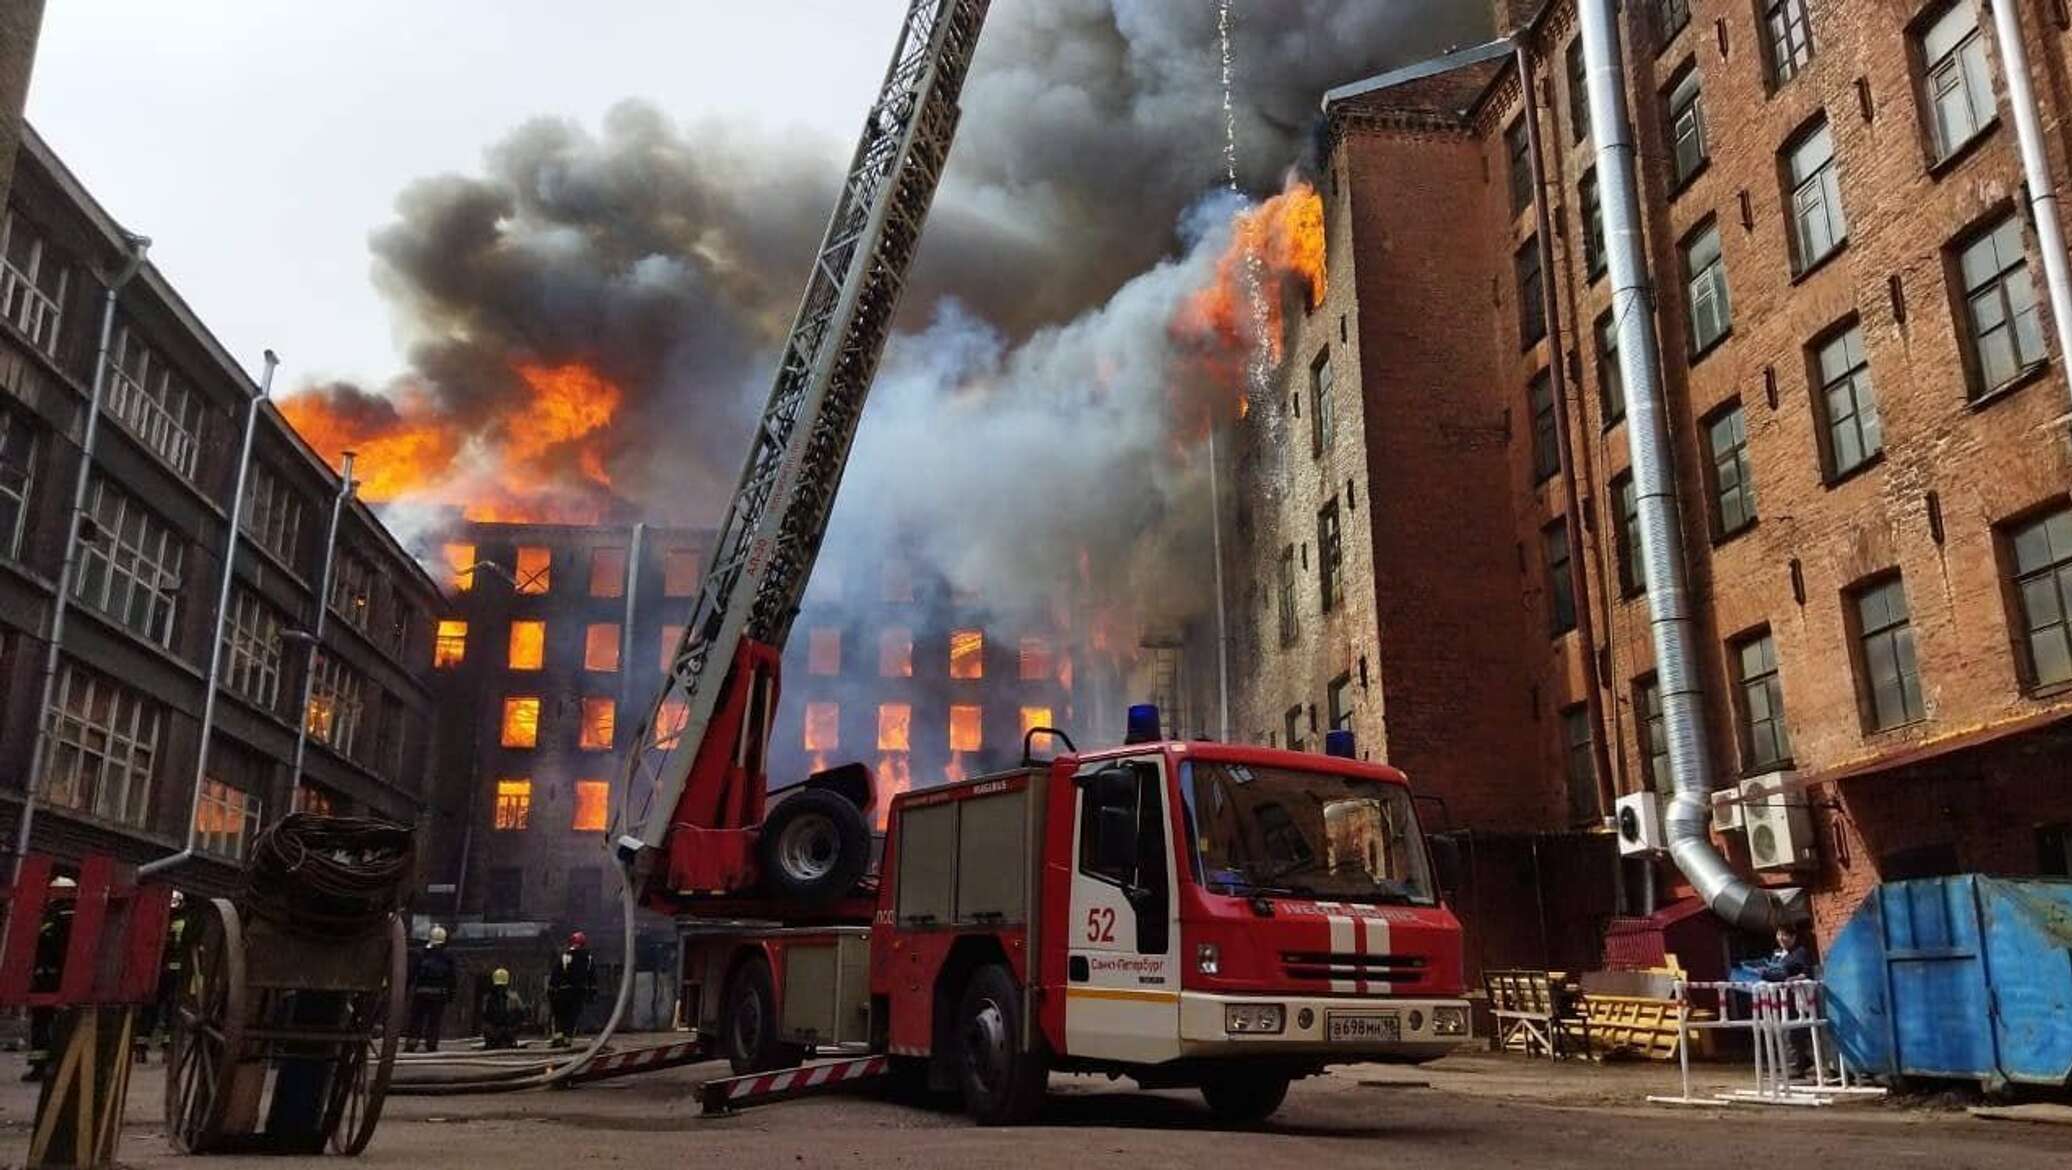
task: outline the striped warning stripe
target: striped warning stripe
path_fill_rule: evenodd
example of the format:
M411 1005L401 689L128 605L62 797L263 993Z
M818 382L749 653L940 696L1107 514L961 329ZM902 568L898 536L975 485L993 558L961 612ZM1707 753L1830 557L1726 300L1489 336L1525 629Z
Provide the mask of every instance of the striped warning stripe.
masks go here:
M887 1068L887 1058L880 1056L814 1065L776 1073L738 1078L727 1089L728 1103L737 1105L755 1097L806 1090L881 1074Z
M600 1055L593 1058L569 1078L572 1082L641 1073L672 1066L696 1062L706 1058L701 1041L689 1040Z

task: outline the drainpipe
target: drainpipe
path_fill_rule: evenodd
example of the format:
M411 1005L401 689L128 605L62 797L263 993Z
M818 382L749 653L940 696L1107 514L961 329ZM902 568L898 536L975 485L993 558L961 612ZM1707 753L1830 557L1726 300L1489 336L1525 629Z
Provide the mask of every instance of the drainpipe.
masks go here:
M329 522L316 602L316 616L308 636L310 648L301 690L300 704L296 711L297 735L293 758L292 787L299 787L302 780L308 735L308 708L313 689L315 668L327 622L328 595L332 580L338 531L345 506L355 487L353 472L355 453L347 450L342 456L339 485Z
M2068 265L2066 244L2058 210L2058 199L2048 160L2016 0L1992 0L1990 5L2003 62L2034 225L2043 262L2060 358L2072 363L2072 265Z
M16 884L30 844L38 793L43 783L51 722L49 711L60 666L66 620L81 538L81 520L92 475L100 415L110 356L114 318L120 292L142 268L150 241L147 237L129 235L130 256L106 287L89 399L84 423L80 454L61 565L54 592L41 681L41 696L35 711L37 721L11 870Z
M1218 742L1231 743L1227 624L1222 543L1222 520L1217 453L1216 423L1212 420L1208 432L1207 454L1209 466L1213 569L1212 579L1216 597L1215 616L1215 633L1217 648L1218 722ZM1176 717L1178 713L1174 711L1168 718Z
M1570 433L1574 419L1567 380L1559 290L1537 90L1531 56L1522 33L1515 42L1513 66L1520 80L1533 187L1537 249L1540 257L1543 310L1552 356L1549 366L1553 396L1560 420L1556 433L1566 518L1572 544L1569 566L1582 659L1586 713L1592 728L1592 759L1600 821L1611 818L1615 800L1598 658L1595 615L1583 546L1592 528L1582 510L1575 442ZM1614 864L1615 879L1621 875L1621 868Z
M634 690L633 669L636 642L635 627L639 572L644 545L646 524L642 522L633 525L629 545L624 586L625 609L622 627L620 666L621 684L619 700L620 714L615 719L615 740L617 726L630 709Z
M1736 873L1710 841L1710 797L1715 784L1706 731L1696 627L1687 584L1669 444L1669 427L1658 390L1659 361L1652 310L1653 295L1642 239L1636 149L1627 112L1615 0L1579 0L1578 19L1583 46L1619 348L1627 412L1627 432L1639 512L1640 540L1674 790L1665 821L1671 859L1719 917L1748 930L1770 929L1781 917L1779 905L1768 893Z
M212 636L210 662L208 671L185 846L177 853L139 867L138 877L148 877L187 862L197 853L199 809L208 766L222 660L224 655L222 646L230 608L230 597L243 515L245 489L262 405L268 398L278 359L270 348L264 352L264 370L260 386L249 402L222 556L216 620Z

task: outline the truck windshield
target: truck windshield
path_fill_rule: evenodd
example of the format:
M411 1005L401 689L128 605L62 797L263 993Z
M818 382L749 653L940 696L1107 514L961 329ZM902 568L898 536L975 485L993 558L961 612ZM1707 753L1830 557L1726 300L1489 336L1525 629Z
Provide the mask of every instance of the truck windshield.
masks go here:
M1343 901L1430 904L1434 902L1428 866L1409 791L1398 785L1325 773L1191 760L1183 765L1181 781L1195 855L1192 860L1196 879L1210 892L1231 895L1278 894Z

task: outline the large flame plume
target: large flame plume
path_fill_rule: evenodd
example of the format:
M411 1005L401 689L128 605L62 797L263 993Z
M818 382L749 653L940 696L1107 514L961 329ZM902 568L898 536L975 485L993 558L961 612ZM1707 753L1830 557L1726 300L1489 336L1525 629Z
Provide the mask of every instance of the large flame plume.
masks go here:
M1236 214L1228 242L1216 263L1212 280L1181 304L1171 330L1192 352L1203 382L1217 387L1236 387L1235 409L1241 415L1249 409L1249 390L1256 390L1259 374L1278 366L1284 356L1287 305L1296 300L1309 310L1321 303L1327 291L1326 240L1322 199L1311 184L1290 175L1281 192Z

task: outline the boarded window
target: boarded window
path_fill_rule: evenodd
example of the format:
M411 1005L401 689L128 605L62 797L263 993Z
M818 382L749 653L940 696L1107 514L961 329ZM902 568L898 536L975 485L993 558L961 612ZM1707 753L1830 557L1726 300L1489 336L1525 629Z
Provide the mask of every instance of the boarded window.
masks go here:
M515 573L517 593L535 595L548 593L551 586L551 550L541 546L522 546L517 549Z
M975 705L951 705L949 713L949 747L952 752L967 752L980 750L982 746L982 707Z
M537 744L541 700L537 697L507 697L504 701L501 726L500 745L507 748L531 749Z
M950 651L949 672L952 679L978 679L983 677L984 639L983 632L975 629L961 629L952 631L949 642Z
M609 815L610 783L605 780L578 780L574 787L574 804L571 828L576 831L604 831L608 825Z
M627 550L623 548L606 547L593 549L590 555L590 575L589 590L591 597L616 598L623 595L626 576Z
M613 746L615 726L615 702L611 698L592 696L581 699L581 725L579 735L579 747L584 750L610 751Z
M545 621L513 621L510 628L508 664L510 670L527 671L538 671L543 667L546 626Z
M619 669L621 627L616 623L592 623L586 627L584 664L585 670L603 672L614 672Z

